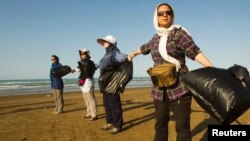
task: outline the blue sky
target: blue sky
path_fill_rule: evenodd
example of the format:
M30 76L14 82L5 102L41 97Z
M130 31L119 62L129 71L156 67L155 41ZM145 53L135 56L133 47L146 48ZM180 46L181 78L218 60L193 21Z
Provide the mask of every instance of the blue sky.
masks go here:
M207 1L189 0L169 0L165 1L151 0L126 0L122 1L114 0L19 0L0 0L0 79L33 79L48 78L49 71L51 63L49 58L53 54L59 55L61 64L75 68L79 59L78 50L84 48L89 49L95 62L98 62L103 56L105 51L101 46L96 43L96 39L110 34L116 37L118 41L118 46L123 53L128 54L150 40L155 33L153 26L153 13L157 4L161 2L167 2L173 6L175 14L175 23L183 26L188 29L196 43L217 68L227 68L235 64L241 65L250 69L250 41L249 43L250 23L249 8L250 4L250 0L211 0ZM145 56L141 55L134 59L134 76L148 76L146 71L153 63L150 55ZM187 64L190 70L196 69L202 67L197 62L187 59ZM78 74L69 74L64 78L76 78ZM99 70L95 73L95 77L99 77Z

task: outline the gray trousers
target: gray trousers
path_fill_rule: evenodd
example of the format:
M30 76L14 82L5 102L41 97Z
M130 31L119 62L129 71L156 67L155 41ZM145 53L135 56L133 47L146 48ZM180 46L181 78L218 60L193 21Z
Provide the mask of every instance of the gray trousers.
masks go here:
M52 90L54 97L55 103L55 107L54 112L63 112L64 101L63 96L63 89L54 89Z

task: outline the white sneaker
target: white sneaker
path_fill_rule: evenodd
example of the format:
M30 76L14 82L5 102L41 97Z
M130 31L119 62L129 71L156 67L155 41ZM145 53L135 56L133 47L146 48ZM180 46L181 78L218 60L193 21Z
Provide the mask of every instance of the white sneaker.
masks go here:
M115 127L111 129L110 132L111 134L115 134L121 131L120 130L120 129Z
M111 129L112 125L113 124L106 124L101 127L102 130L106 130Z
M64 112L59 111L57 112L54 112L54 114L60 114Z

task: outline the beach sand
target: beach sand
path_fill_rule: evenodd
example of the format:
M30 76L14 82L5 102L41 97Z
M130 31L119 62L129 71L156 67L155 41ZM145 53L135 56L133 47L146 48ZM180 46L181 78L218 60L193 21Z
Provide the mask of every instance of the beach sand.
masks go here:
M151 88L128 88L121 96L123 109L124 123L123 131L117 134L112 135L107 131L100 130L100 128L105 122L104 107L103 109L102 95L97 91L95 92L98 104L98 113L99 119L95 121L90 121L86 119L82 119L85 113L85 106L82 95L80 91L64 93L65 106L63 114L55 115L51 113L53 111L54 107L53 95L51 93L15 96L4 96L0 97L0 140L3 141L152 141L154 134L154 108L150 94ZM208 124L217 124L216 120L212 118L193 100L192 103L191 124L193 141L206 140L206 130ZM250 124L250 110L248 110L232 124ZM173 118L171 112L171 120L169 124L169 140L174 141L176 136Z

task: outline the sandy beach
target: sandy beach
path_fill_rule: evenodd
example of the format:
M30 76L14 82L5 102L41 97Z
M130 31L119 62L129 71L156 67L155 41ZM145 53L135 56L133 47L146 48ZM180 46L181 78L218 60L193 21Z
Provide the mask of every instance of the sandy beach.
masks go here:
M80 91L64 93L65 106L63 114L55 115L51 113L54 107L53 95L50 93L27 95L11 96L0 96L0 140L3 141L129 141L127 140L136 141L152 141L154 134L154 107L149 93L150 93L151 88L130 88L125 90L121 97L124 114L124 126L123 131L115 135L112 135L107 131L100 130L100 128L105 122L104 108L103 107L102 96L97 90L95 93L97 99L99 120L94 121L90 121L86 119L82 119L85 113L85 105L83 101L82 93ZM217 124L216 120L212 118L193 100L192 103L191 124L193 141L206 141L206 129L208 124ZM231 124L250 124L250 110L249 110ZM175 123L172 119L169 124L169 141L175 141Z

